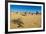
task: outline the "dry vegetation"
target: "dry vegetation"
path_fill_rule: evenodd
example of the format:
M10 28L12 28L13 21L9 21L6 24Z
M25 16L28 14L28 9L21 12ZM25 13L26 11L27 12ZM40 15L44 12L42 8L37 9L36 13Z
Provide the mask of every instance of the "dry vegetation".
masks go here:
M38 15L34 14L33 15L31 14L26 14L24 17L22 14L18 13L10 13L10 18L11 22L10 23L10 28L13 29L19 28L17 26L19 25L15 23L17 22L13 23L15 22L12 22L12 20L16 20L16 19L20 18L21 20L24 24L20 24L24 27L20 27L21 28L39 28L41 25L41 15L39 13Z

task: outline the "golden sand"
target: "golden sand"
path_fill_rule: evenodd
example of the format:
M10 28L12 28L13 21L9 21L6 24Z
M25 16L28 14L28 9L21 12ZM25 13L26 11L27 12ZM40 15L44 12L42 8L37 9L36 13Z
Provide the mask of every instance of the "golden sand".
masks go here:
M37 28L41 27L41 15L39 15L33 14L35 15L27 14L26 16L22 16L20 13L16 14L17 13L11 13L10 16L11 21L13 19L18 19L19 18L23 21L24 25L23 24L24 27L22 28ZM12 22L10 22L10 28L12 29L16 29L17 28L17 24L15 24Z

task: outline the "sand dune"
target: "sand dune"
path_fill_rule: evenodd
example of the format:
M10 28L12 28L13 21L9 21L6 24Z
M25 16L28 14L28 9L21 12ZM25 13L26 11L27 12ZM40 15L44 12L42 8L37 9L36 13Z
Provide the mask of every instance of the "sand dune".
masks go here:
M41 26L41 15L35 15L35 14L34 15L28 14L26 16L22 16L19 12L17 15L16 13L12 13L10 14L10 18L11 20L20 18L24 24L23 26L24 26L23 28L39 28ZM13 23L13 22L10 22L10 27L11 29L16 29L18 25ZM21 28L22 28L22 27Z

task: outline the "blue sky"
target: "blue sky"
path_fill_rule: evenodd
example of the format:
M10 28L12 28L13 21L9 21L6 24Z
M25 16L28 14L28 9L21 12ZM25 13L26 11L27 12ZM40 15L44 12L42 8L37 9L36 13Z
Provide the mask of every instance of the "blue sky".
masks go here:
M10 8L11 12L29 12L36 13L36 11L41 12L41 6L32 6L20 5L10 5Z

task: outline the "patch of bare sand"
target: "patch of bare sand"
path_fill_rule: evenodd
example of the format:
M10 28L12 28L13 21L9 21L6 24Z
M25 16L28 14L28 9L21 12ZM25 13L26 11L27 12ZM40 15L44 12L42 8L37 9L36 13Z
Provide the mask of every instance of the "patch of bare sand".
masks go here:
M23 22L24 23L24 27L22 28L39 28L41 25L41 15L29 15L31 14L24 16L20 15L22 14L11 13L10 16L11 20L14 19L20 18ZM17 28L17 24L11 23L10 24L10 28L12 29L16 29Z

